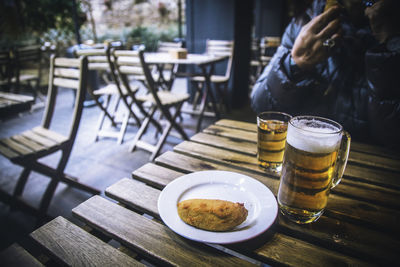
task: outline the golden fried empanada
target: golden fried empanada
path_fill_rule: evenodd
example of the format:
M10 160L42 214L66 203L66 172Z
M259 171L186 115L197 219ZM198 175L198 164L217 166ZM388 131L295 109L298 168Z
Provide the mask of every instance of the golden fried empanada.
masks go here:
M198 228L213 231L225 231L230 230L239 225L247 219L248 212L243 203L234 203L229 201L213 199L190 199L178 203L177 207L178 209L178 213L181 219L188 224Z

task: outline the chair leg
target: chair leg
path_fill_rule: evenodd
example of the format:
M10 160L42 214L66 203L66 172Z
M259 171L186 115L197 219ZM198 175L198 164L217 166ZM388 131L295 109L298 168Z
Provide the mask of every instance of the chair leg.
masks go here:
M56 189L59 182L58 177L51 177L50 183L48 185L43 196L39 206L39 220L42 220L45 216L47 213L48 208L52 198L54 194Z
M155 158L159 153L164 144L169 133L172 127L172 124L169 122L167 122L167 124L163 131L163 132L158 142L157 143L155 150L153 152L150 157L150 161L154 161Z
M119 106L121 99L121 98L119 95L115 100L114 110L113 111L112 115L115 120L116 116ZM115 127L117 126L116 124Z
M21 195L23 191L30 173L31 171L31 169L29 168L24 168L18 180L15 188L13 193L13 197L16 197Z
M230 112L230 108L228 98L227 87L227 83L223 83L223 84L216 83L215 85L216 85L217 92L220 99L220 102L224 105L227 112Z
M192 107L192 109L194 112L197 108L198 103L201 98L201 90L202 86L201 83L196 83L198 82L194 83L193 83L195 87L195 90Z
M132 152L135 150L136 146L137 143L145 132L156 110L156 106L153 106L147 114L147 115L141 126L136 134L130 149L131 153Z
M61 182L63 182L72 187L82 190L91 194L100 194L101 192L99 189L92 187L81 182L79 182L78 178L74 177L71 176L64 173L60 179Z
M116 122L114 120L114 116L111 115L108 110L110 103L111 95L107 95L107 100L105 102L104 107L103 104L99 101L99 97L97 96L93 96L94 99L97 104L104 114L104 116L107 116L111 122L112 126L115 127L116 127Z
M103 126L105 118L107 113L107 109L109 105L110 99L111 96L107 96L104 101L105 109L102 105L101 111L102 109L102 111L99 118L97 128L96 126L97 130L95 139L95 143L99 139L98 132L100 132Z
M175 114L172 117L171 123L172 127L176 129L181 136L183 140L187 140L189 139L186 133L182 128L176 121L177 117L179 117L181 114L181 109L183 105L183 102L176 106Z
M200 131L201 125L205 110L207 102L208 95L206 90L206 92L203 92L199 110L201 110L200 111L196 127L196 132L198 133Z
M128 123L129 123L130 115L129 111L128 111L123 115L123 119L119 134L117 142L118 144L122 144L124 136L125 135Z
M181 114L181 108L183 104L183 102L182 102L175 107L175 112L173 116L165 116L170 118L171 119L167 121L167 124L164 129L160 138L156 145L154 150L150 157L150 161L152 161L156 158L159 153L165 142L172 128L175 128L184 140L188 140L188 136L176 121L177 117Z
M132 116L136 122L137 126L140 127L142 123L141 119L139 119L139 118L132 109L134 104L133 102L130 107L129 105L129 107L128 114L129 112L128 116Z

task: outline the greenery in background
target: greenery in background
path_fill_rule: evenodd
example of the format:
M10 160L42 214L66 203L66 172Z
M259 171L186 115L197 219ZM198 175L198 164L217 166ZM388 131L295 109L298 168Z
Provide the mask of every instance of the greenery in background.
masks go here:
M158 46L158 41L167 41L171 42L178 37L177 25L172 25L166 29L160 29L151 27L139 26L131 30L131 32L126 37L126 41L135 45L143 44L146 51L156 51Z
M40 41L56 41L59 39L65 39L74 40L73 36L74 32L74 23L72 13L73 4L71 0L2 0L0 4L0 31L2 46L8 46L31 43L36 43ZM86 15L78 10L78 22L81 26L86 19ZM77 4L79 8L79 1L77 0Z
M56 46L59 52L65 52L66 48L76 44L76 40L72 8L73 10L73 0L0 0L0 46L4 48L19 45L25 45L48 42ZM168 20L169 9L161 2L156 6L162 23L154 23L151 25L137 23L135 28L128 26L116 29L108 28L106 33L102 33L97 39L98 42L103 42L107 40L121 40L130 48L135 45L144 45L147 51L153 51L157 49L157 45L159 41L172 41L178 37L178 27L176 22ZM78 8L78 23L80 27L81 38L83 42L93 39L94 25L90 25L86 19L92 17L91 13L86 14L82 11L90 10L89 0L75 0ZM134 5L144 4L148 0L131 0L136 1ZM109 2L112 3L113 0L104 0L104 5ZM136 13L131 16L138 16ZM118 0L113 3L117 4Z

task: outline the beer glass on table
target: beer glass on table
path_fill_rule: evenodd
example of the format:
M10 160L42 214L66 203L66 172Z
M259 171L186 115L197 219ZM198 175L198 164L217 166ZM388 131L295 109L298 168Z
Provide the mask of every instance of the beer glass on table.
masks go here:
M313 222L321 216L327 204L330 189L336 186L340 181L343 175L347 160L350 148L350 135L343 129L341 125L331 120L319 117L311 116L298 116L291 119L288 126L287 141L280 182L278 193L278 202L280 207L281 213L293 221L302 224Z
M269 111L258 114L257 119L258 132L257 151L257 157L260 165L266 169L273 173L280 173L282 166L283 157L286 140L287 129L288 125L288 121L290 120L291 116L285 113Z

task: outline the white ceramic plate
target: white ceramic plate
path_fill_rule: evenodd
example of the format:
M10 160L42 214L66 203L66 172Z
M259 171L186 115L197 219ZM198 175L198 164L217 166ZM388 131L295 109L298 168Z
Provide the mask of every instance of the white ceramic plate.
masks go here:
M237 173L225 171L201 171L182 176L168 184L161 193L158 200L158 209L161 217L165 224L175 232L191 240L208 243L229 244L244 241L253 238L267 230L272 224L277 216L278 208L275 197L269 189L260 182L248 176ZM243 223L231 231L223 232L218 232L208 231L196 228L187 224L180 219L177 210L177 203L184 200L193 198L214 199L220 199L235 202L244 203L245 207L248 211L248 217Z

